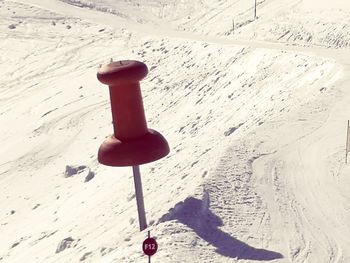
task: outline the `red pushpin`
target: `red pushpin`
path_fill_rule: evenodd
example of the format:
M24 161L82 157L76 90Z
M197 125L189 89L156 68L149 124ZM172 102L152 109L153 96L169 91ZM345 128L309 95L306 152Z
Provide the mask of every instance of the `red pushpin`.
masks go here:
M102 66L97 73L97 77L99 81L109 86L112 113L114 134L106 139L99 148L98 155L98 161L102 164L110 166L132 166L134 178L137 203L139 216L140 230L144 230L147 226L144 207L142 188L139 165L154 161L166 156L169 152L169 147L166 140L161 134L154 130L147 128L139 82L147 75L148 71L147 67L143 62L128 60L123 61L111 62L110 64Z

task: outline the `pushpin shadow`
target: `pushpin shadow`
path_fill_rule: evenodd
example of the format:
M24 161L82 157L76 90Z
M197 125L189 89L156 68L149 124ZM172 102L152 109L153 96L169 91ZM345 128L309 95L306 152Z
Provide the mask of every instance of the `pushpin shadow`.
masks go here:
M202 200L191 197L189 197L182 202L176 204L174 208L170 209L168 213L162 216L160 222L172 220L176 220L186 225L197 233L197 235L217 248L216 252L224 256L233 258L251 260L268 261L283 258L283 255L277 252L255 248L241 241L240 241L219 229L218 227L224 225L221 219L209 210L209 195Z

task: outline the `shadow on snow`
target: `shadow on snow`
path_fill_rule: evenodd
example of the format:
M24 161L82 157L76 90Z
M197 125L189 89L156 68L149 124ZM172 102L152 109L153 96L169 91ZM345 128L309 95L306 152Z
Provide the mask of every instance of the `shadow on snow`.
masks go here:
M192 197L187 198L185 201L176 204L174 208L170 209L168 213L162 216L160 222L172 220L176 220L186 225L197 233L198 236L217 248L216 252L224 256L234 258L241 259L265 261L283 258L283 255L277 252L252 247L241 241L220 230L218 227L224 225L221 219L209 210L209 196L205 195L203 201Z

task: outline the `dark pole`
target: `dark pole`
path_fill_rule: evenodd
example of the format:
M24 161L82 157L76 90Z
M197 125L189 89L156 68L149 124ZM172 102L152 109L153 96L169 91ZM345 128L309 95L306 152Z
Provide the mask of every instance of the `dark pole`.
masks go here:
M347 163L348 149L349 134L349 121L348 119L347 127L347 131L346 146L346 156L345 163Z
M151 263L151 256L149 254L148 258L148 260L149 258L148 263ZM150 238L150 231L148 231L148 238Z
M255 0L254 14L254 19L256 19L256 10L257 0Z
M234 19L232 19L232 34L234 34Z

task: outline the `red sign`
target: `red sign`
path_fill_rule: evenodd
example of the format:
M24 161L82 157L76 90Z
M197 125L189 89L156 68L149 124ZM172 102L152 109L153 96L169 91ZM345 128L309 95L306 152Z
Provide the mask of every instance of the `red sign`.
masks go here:
M155 239L151 238L147 238L143 243L143 251L146 255L150 256L154 255L157 251L158 247L158 245Z

